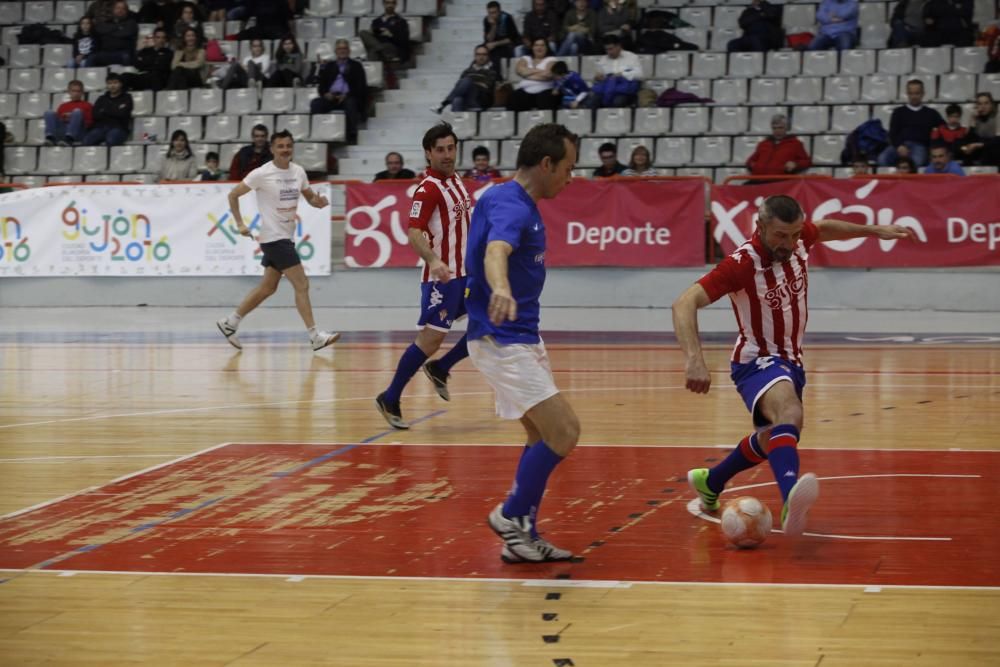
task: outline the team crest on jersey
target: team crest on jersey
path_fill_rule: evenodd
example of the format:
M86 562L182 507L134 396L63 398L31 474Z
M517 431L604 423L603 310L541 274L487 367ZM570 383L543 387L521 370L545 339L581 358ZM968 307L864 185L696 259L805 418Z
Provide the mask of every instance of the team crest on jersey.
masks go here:
M792 281L785 280L766 292L765 297L769 307L773 309L780 306L783 299L787 298L791 299L805 291L807 280L805 274L795 277Z
M413 201L412 204L410 214L411 218L419 217L422 207L422 201Z

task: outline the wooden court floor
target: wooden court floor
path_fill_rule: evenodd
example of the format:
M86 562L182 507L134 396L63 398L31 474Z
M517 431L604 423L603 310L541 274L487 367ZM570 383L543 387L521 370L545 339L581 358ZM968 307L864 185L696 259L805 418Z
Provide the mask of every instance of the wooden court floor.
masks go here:
M214 337L137 333L127 336L0 336L0 665L598 665L786 665L791 666L1000 665L1000 345L971 339L965 344L851 342L842 336L818 337L807 350L806 426L801 446L803 466L824 480L807 536L793 541L776 532L759 550L727 549L710 518L699 514L682 479L685 469L714 462L748 430L749 419L727 376L728 343L709 346L715 384L707 397L684 392L681 355L667 340L643 335L550 336L549 347L556 380L579 412L583 428L581 447L555 471L541 513L545 536L580 555L574 563L505 566L484 517L509 486L522 443L519 426L494 418L490 390L467 361L453 371L451 402L442 402L421 375L409 385L402 408L413 429L390 432L372 405L404 347L396 337L348 335L336 349L314 354L295 339L257 334L239 354ZM733 494L755 494L779 512L778 493L765 465L735 478Z

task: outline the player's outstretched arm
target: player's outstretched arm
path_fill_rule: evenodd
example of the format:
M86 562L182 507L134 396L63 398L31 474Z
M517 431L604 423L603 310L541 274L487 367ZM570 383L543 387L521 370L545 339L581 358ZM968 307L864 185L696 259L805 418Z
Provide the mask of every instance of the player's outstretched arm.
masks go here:
M251 188L241 181L229 194L228 197L229 207L240 234L248 237L252 235L250 230L243 221L238 202L239 198L245 194L251 191Z
M705 363L698 329L697 310L712 303L702 284L695 283L679 296L672 306L672 314L675 333L686 360L686 388L695 393L708 393L711 383L711 376Z
M408 238L411 246L418 254L429 268L429 273L432 280L445 283L450 280L452 273L448 266L435 254L430 245L426 233L418 228L411 227L408 231Z
M874 236L884 240L901 239L917 240L917 236L911 228L900 225L866 225L831 219L824 219L816 223L819 233L819 242L827 241L844 240L867 236Z
M517 304L512 295L508 277L508 269L509 257L513 250L512 246L504 241L495 240L488 243L484 260L484 269L486 280L492 291L488 307L488 314L492 324L499 325L505 320L514 321L517 316Z

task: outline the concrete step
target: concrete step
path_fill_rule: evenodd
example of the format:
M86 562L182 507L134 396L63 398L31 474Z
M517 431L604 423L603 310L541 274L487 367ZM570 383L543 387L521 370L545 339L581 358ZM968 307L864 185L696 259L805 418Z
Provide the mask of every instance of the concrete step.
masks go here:
M382 129L368 129L359 131L359 143L368 146L382 146L388 149L398 149L402 147L413 146L420 147L422 138L428 126L422 124L417 126L402 128L398 126Z

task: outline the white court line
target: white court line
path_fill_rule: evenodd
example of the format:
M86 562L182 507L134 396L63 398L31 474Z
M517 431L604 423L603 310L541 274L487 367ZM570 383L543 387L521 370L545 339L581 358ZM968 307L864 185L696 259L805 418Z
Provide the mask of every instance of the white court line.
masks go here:
M766 588L819 589L829 588L862 590L876 584L883 589L909 590L980 591L1000 591L1000 586L909 585L860 583L856 584L788 583L757 582L657 581L636 580L624 582L620 580L558 580L478 577L435 577L372 575L359 576L347 575L294 575L290 573L261 574L257 573L175 572L100 570L62 570L52 569L36 570L0 568L0 572L7 572L28 575L38 574L64 576L80 574L107 575L185 577L237 577L257 579L288 579L302 576L302 581L314 580L370 581L393 582L426 582L463 584L476 583L507 583L530 587L584 587L589 585L598 588L628 588L639 585L660 586L751 587Z
M18 458L0 458L0 463L11 462L41 462L82 460L97 459L117 459L140 458L156 458L185 456L177 453L165 453L163 454L137 454L115 455L89 455L67 456L49 456Z

